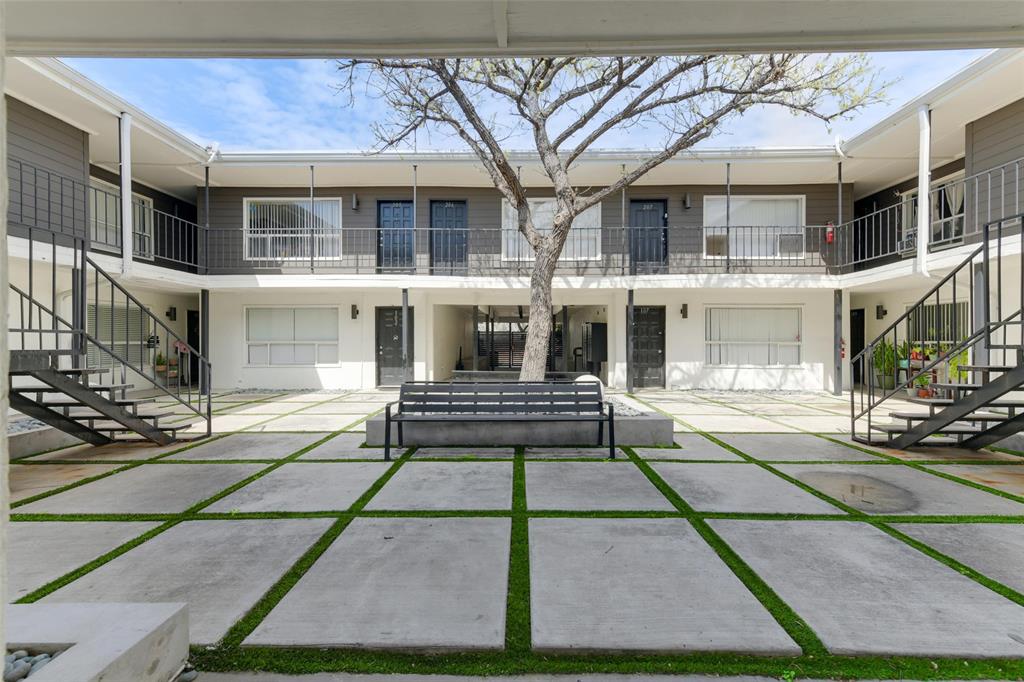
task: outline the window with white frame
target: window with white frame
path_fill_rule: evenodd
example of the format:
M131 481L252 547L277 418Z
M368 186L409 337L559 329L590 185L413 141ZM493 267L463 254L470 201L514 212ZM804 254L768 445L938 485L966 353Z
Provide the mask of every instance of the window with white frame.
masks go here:
M339 351L339 311L337 307L255 307L246 309L246 337L248 366L258 366L333 365L338 363Z
M706 364L713 365L791 366L801 364L801 309L797 307L713 307L706 310Z
M310 211L310 198L245 198L243 204L244 256L245 260L266 260L277 261L319 259L336 259L342 256L342 200L338 198L316 198Z
M730 199L724 196L706 196L703 201L704 211L703 221L705 237L705 258L784 258L801 257L804 253L805 197L801 195L787 196L734 196Z
M89 185L89 205L90 237L91 241L101 246L120 247L122 236L120 196L120 188L113 184L90 176ZM153 258L153 200L149 197L133 192L132 201L133 257Z
M565 242L560 260L580 261L601 259L601 206L599 202L576 217ZM531 261L534 256L533 250L519 230L517 210L506 200L502 199L502 260ZM535 228L542 233L550 232L557 207L555 198L532 198L528 200Z

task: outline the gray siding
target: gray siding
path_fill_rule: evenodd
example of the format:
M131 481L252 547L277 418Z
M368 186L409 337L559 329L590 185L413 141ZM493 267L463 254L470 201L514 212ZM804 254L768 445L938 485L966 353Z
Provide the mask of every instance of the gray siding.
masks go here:
M196 205L137 182L132 182L132 188L133 192L151 199L155 210L193 222L196 221ZM94 177L119 187L120 183L119 174L107 170L98 166L90 165L90 175Z
M309 192L299 188L215 187L210 190L210 233L207 260L209 267L220 272L243 272L251 270L254 264L243 261L243 202L244 198L307 197ZM486 188L419 187L417 195L416 225L423 229L430 225L430 201L466 200L470 232L468 248L471 268L478 269L499 264L500 256L501 196L495 189ZM412 188L363 187L359 188L319 187L314 191L317 197L340 197L344 203L342 211L344 267L373 273L376 251L377 201L412 200ZM670 253L695 254L703 252L703 196L725 194L725 185L700 186L637 186L626 191L627 209L629 199L659 198L667 200L671 233ZM838 219L837 188L836 184L733 186L733 195L806 195L806 225L825 225ZM602 208L602 252L605 256L605 266L616 267L617 255L627 250L621 226L621 195L604 200ZM429 265L430 243L425 230L416 237L417 270ZM843 216L853 216L853 185L845 184ZM204 216L204 196L202 190L198 194L198 216ZM551 192L531 188L530 196L550 196ZM690 193L691 209L683 209L683 196ZM359 210L352 209L352 194L359 197ZM593 266L581 261L578 267L582 273ZM819 245L809 239L808 250L817 249Z
M89 142L87 133L21 101L7 96L7 132L10 199L8 218L14 234L24 233L24 228L36 227L60 233L84 236L86 232L86 190L88 179Z
M982 172L1024 157L1024 98L966 125L966 155L967 161L966 172L968 176Z
M900 203L900 195L917 187L917 176L856 200L854 208L856 217L860 217ZM933 168L931 174L932 181L938 180L963 170L965 166L965 159L961 158Z

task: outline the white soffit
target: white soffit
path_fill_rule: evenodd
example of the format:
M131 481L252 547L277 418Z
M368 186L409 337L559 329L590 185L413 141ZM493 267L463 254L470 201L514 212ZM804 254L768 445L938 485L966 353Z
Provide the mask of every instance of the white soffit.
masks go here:
M1024 4L1017 0L832 0L176 0L7 0L7 50L16 55L263 56L414 55L519 55L793 51L833 51L999 47L1024 45Z

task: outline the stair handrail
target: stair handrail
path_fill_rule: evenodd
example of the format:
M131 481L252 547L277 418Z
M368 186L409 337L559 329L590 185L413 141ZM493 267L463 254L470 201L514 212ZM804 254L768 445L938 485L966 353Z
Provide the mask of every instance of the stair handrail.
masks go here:
M147 317L151 324L163 331L173 342L167 345L168 350L171 346L179 357L179 379L182 355L189 360L193 355L199 362L199 373L198 408L191 404L191 389L188 393L189 400L183 399L180 394L172 391L158 381L155 368L152 377L148 376L144 367L132 363L127 357L123 358L115 351L88 333L84 334L88 342L101 348L119 362L147 380L157 388L205 418L207 422L207 435L211 434L212 416L210 393L212 388L211 365L208 358L182 338L166 324L150 311L148 307L144 304L91 259L87 254L83 260L87 270L90 265L95 275L94 285L97 289L101 277L111 289L120 293L126 302L131 302ZM202 412L204 394L206 413ZM88 300L87 292L83 292L84 301ZM101 304L97 298L96 305Z
M35 307L55 322L64 327L64 329L49 328L41 331L47 334L60 333L73 335L79 334L83 340L87 342L119 363L130 367L137 373L149 380L142 369L134 366L125 358L84 329L75 329L74 325L62 316L56 313L44 304L32 298L15 284L9 282L9 288L16 293L19 297ZM177 394L156 382L152 382L155 388L175 399L198 415L207 419L209 424L210 401L208 397L205 402L207 412L203 411L204 401L202 392L197 393L196 405L192 404L191 400L184 400ZM34 328L24 330L27 333L38 333ZM18 329L8 329L9 333L16 333L22 331Z
M857 411L857 391L851 389L851 433L856 436L856 422L867 414L869 431L871 427L871 411L930 372L937 366L960 354L963 350L983 340L988 348L993 331L1011 324L1023 312L1019 309L1003 319L991 320L990 257L995 250L998 272L995 285L1001 290L1002 280L1002 248L1003 230L1007 223L1020 223L1024 214L1017 214L992 221L984 225L982 243L951 270L851 359L851 367L862 366L862 380L867 386L867 401L862 400L865 390L861 388L861 411ZM880 342L887 342L890 334L897 340L899 326L915 315L921 315L924 306L930 303L950 280L954 282L953 304L956 304L955 278L966 268L971 268L981 264L984 278L984 299L976 303L981 306L982 320L970 334L958 341L953 341L931 361L922 361L922 366L912 377L908 358L907 379L901 383L894 380L898 377L898 357L893 359L897 364L893 379L893 388L887 393L883 382L881 399L876 399L874 381L874 353ZM997 315L1002 316L1001 291L997 291ZM1021 286L1024 291L1024 270L1021 271ZM916 339L924 346L926 339ZM981 255L981 263L975 262ZM1020 256L1024 260L1024 249ZM938 306L943 302L936 299ZM907 341L911 340L909 331Z

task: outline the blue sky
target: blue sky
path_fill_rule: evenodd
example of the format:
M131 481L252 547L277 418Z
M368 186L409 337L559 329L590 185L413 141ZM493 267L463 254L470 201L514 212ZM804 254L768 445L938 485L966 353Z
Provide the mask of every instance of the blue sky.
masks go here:
M365 95L349 107L348 97L334 89L339 80L333 62L324 60L128 59L75 59L66 59L66 63L202 145L219 143L223 150L349 150L370 148L376 143L369 125L387 114L383 104ZM872 58L883 80L898 80L888 91L889 101L859 112L854 120L835 122L831 130L819 121L794 115L776 108L753 110L728 124L724 131L701 146L782 146L831 144L837 135L846 139L870 126L907 101L933 87L986 52L970 51L876 53ZM599 146L607 148L644 146L627 132L609 135ZM420 139L419 149L450 149L459 147L451 138ZM513 147L528 147L527 140Z

